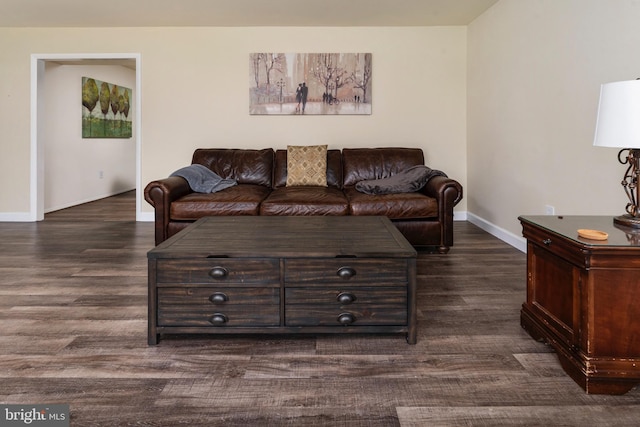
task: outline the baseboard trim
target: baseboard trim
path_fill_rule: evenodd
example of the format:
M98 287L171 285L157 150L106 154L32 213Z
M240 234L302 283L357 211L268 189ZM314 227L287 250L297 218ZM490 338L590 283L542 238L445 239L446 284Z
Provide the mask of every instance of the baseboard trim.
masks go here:
M490 222L471 213L467 213L467 220L478 227L522 252L526 253L526 239L520 236L518 236Z
M29 212L16 212L14 213L8 212L4 213L0 213L0 222L34 222L34 220Z
M460 212L454 211L454 221L466 221L467 219L467 213L466 211Z
M136 221L141 222L154 222L155 220L155 216L154 212L138 212Z

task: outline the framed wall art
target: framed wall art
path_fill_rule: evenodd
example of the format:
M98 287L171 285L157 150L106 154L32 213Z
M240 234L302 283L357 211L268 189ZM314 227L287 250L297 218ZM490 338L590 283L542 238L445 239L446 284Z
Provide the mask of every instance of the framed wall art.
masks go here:
M250 53L249 77L250 115L370 115L372 111L372 53Z
M86 77L82 77L82 138L132 138L132 113L131 109L132 89Z

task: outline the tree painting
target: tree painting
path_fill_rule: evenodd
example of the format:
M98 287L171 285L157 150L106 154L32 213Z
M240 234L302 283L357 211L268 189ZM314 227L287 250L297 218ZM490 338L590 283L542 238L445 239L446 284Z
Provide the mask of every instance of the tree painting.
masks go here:
M250 115L307 115L311 114L328 115L356 115L371 114L372 102L372 54L366 53L250 53L249 69Z
M132 120L130 114L132 94L132 89L86 77L82 77L82 138L132 138ZM97 104L100 108L99 111L94 111Z
M107 114L109 112L110 100L110 91L109 84L105 82L102 82L99 97L100 101L101 111L103 114L103 119L104 125L103 130L106 134Z
M85 82L83 78L82 95L82 105L88 112L89 117L91 117L91 114L95 107L99 99L98 88L96 81L94 79L88 78ZM91 133L91 121L89 121L89 133Z

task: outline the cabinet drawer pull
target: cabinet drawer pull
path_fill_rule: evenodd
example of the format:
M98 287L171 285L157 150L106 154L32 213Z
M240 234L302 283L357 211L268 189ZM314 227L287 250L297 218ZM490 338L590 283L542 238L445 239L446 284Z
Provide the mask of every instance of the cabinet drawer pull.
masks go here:
M210 319L210 323L211 323L216 326L220 326L225 324L228 322L228 318L225 314L219 313L214 313Z
M209 300L213 303L223 303L229 300L228 296L225 293L221 292L216 292L209 297Z
M341 278L345 280L347 280L351 278L356 275L356 270L351 267L345 266L346 267L342 267L337 270L337 275Z
M209 274L212 278L216 279L220 279L224 278L228 276L228 271L225 267L217 266L210 270Z
M350 313L341 313L338 317L337 319L339 323L346 326L354 323L356 319L354 315Z
M547 246L551 245L552 241L551 239L544 239L542 242L543 244Z
M356 297L353 293L343 292L337 295L337 301L341 304L345 305L350 304L356 301Z

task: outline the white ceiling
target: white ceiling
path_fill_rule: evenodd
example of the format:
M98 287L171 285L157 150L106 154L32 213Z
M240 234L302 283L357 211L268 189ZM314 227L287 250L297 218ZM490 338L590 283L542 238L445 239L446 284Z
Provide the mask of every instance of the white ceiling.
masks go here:
M467 25L499 0L103 0L0 0L0 27L150 27L173 26L327 26L434 26Z

